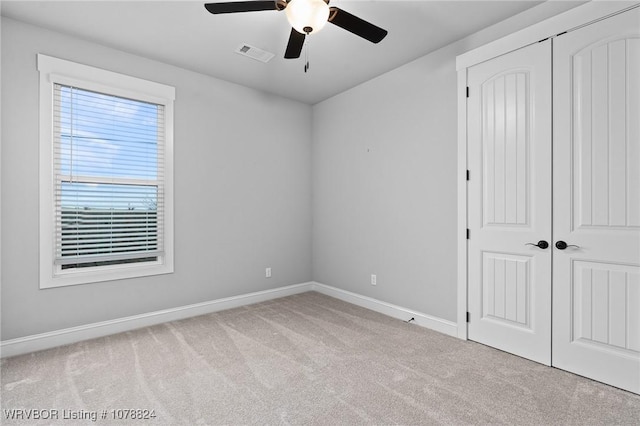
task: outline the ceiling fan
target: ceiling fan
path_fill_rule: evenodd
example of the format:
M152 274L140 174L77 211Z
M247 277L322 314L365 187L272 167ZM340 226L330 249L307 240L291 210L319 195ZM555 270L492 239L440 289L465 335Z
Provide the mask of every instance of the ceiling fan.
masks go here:
M316 33L322 29L327 22L331 23L365 39L374 43L378 43L387 35L387 31L347 12L336 7L328 7L329 0L256 0L254 1L219 2L205 4L205 8L212 14L218 14L274 10L279 11L284 10L292 28L284 56L286 59L299 58L307 35Z

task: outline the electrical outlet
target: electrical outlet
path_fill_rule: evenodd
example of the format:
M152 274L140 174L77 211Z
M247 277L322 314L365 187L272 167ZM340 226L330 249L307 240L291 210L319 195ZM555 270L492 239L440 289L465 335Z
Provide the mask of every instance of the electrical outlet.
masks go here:
M271 278L272 274L271 268L269 267L268 266L265 270L265 277L267 278Z
M377 278L375 274L372 274L371 277L371 285L377 285Z

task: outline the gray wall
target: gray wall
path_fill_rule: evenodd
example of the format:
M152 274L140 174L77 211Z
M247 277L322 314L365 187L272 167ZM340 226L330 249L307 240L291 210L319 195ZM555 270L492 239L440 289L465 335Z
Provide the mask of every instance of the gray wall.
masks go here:
M316 105L313 112L313 276L316 281L453 321L456 313L456 193L457 123L455 55L449 50L420 59ZM370 285L370 274L377 274L377 286Z
M1 166L2 244L1 332L3 340L80 325L304 282L311 280L310 106L278 97L7 19L2 17L2 162ZM38 289L38 73L35 66L37 52L175 86L175 274L43 290ZM273 119L274 110L290 118L285 126ZM273 278L265 279L263 269L268 266L273 267Z

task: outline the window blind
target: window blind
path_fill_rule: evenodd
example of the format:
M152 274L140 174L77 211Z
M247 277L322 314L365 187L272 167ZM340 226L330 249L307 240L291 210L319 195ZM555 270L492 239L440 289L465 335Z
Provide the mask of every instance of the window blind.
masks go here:
M164 106L58 84L54 84L54 117L55 231L55 263L64 269L138 262L155 261L163 254L164 204Z

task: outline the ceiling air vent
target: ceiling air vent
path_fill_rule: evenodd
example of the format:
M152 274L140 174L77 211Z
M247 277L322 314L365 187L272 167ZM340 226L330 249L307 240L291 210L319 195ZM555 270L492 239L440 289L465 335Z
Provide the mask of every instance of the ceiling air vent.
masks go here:
M266 63L274 57L274 54L255 47L247 44L242 44L234 51L237 53L244 56L257 60L261 62Z

